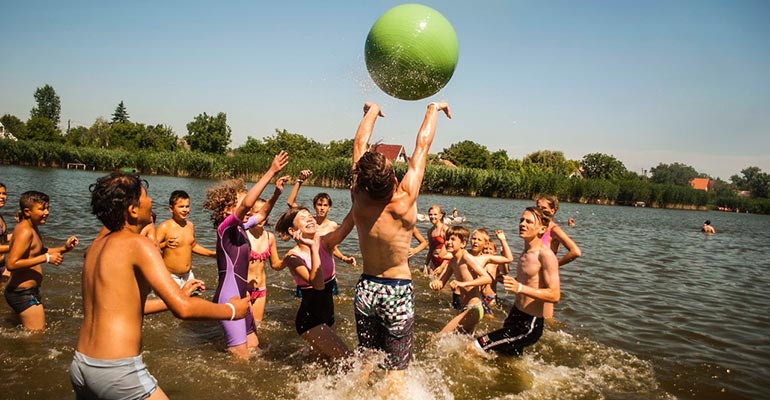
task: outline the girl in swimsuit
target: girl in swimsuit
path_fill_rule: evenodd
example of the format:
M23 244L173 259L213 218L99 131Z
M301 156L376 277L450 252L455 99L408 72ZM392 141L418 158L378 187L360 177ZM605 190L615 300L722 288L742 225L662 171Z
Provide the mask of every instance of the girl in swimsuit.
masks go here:
M283 266L287 266L302 294L300 307L295 320L295 326L299 335L322 354L331 358L345 357L352 354L346 344L338 337L333 328L334 322L334 312L333 289L335 281L335 263L331 254L334 248L349 234L353 226L352 214L348 214L337 229L322 236L317 231L316 220L306 207L293 207L280 216L275 226L276 232L283 240L295 239L296 246L289 250L283 260Z
M444 249L444 238L447 227L443 222L445 214L439 205L432 205L429 210L428 217L433 226L427 231L428 241L428 254L425 262L424 273L427 274L440 275L441 271L437 270L442 264L444 260L443 255L447 253Z
M282 151L274 158L270 168L247 193L243 180L229 180L207 190L203 207L211 211L211 218L217 230L217 243L216 254L219 279L213 302L224 303L234 296L243 297L246 293L249 263L250 243L243 224L251 214L254 203L272 178L285 167L288 161L288 155ZM227 341L227 348L230 353L241 359L249 359L249 348L257 348L258 342L252 313L248 312L245 318L231 321L221 321ZM258 221L266 219L283 190L284 183L288 180L288 175L277 179L274 194L262 207L255 216Z
M268 224L268 219L263 219L248 228L247 233L251 248L249 256L249 263L247 289L247 293L250 297L252 302L252 314L254 319L257 324L263 319L266 301L267 289L266 282L265 261L269 260L271 267L276 270L282 269L282 261L278 256L277 247L275 237L272 233L265 230L264 226ZM256 213L266 202L264 199L258 199L251 211ZM247 226L252 224L246 223Z
M7 225L1 214L0 216L0 287L4 286L10 277L10 272L6 270L5 262L6 252L7 254L10 250L9 242L12 235L8 233ZM4 206L7 200L7 191L6 186L2 183L0 183L0 209Z

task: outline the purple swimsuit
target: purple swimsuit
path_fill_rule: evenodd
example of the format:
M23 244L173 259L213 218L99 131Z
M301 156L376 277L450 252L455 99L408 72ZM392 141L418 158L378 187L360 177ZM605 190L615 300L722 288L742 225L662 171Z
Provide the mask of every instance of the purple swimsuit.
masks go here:
M216 252L219 277L218 285L214 297L214 301L220 304L225 304L232 296L243 297L247 290L247 283L250 248L250 243L242 224L235 214L231 214L217 227L217 248ZM245 318L232 321L221 321L227 340L227 346L231 347L244 344L249 333L256 332L256 328L250 309Z

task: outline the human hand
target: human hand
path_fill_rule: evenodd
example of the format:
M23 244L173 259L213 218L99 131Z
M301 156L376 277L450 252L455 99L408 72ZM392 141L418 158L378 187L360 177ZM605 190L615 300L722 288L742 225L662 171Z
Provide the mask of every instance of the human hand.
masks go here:
M271 165L270 170L275 173L281 171L288 164L288 160L289 156L283 149L275 156Z
M281 177L276 180L275 187L275 192L279 195L283 192L284 188L284 184L290 179L290 176L286 175Z
M65 249L68 251L72 250L73 248L79 244L79 239L75 236L70 236L67 240L65 244Z
M463 285L459 282L455 280L453 280L449 282L449 285L452 290L456 290L459 287L463 287Z
M496 236L501 242L506 240L506 238L503 230L495 230L494 232Z
M190 279L183 285L182 290L185 295L189 297L200 296L205 289L205 285L203 281L198 279Z
M300 244L304 244L311 247L319 242L316 239L317 234L310 238L305 237L301 231L300 230L296 230L292 235L296 243Z
M233 319L240 319L246 316L246 314L249 310L250 304L251 304L249 296L243 297L234 296L227 301L235 307L235 315Z
M365 102L363 110L364 110L364 114L367 114L370 110L374 110L377 111L379 117L385 117L380 108L378 104L373 102Z
M307 179L312 176L313 173L312 172L310 169L306 169L301 171L300 172L297 179L299 180L297 181L303 181Z
M343 261L355 267L357 266L357 262L355 257L353 256L346 256L344 260Z
M513 277L508 276L504 276L503 279L503 283L506 290L517 294L520 293L521 289L524 286Z
M440 290L443 288L443 284L441 280L437 279L433 279L429 284L430 288L434 290Z
M47 253L46 254L46 262L50 264L56 265L60 265L63 260L63 255L62 257L61 253L55 252L49 252Z
M431 105L435 105L438 112L439 111L443 111L448 118L450 119L452 118L450 109L448 103L444 102L433 102L428 105L429 109Z
M166 243L166 247L169 248L173 249L178 247L179 245L179 236L169 237Z

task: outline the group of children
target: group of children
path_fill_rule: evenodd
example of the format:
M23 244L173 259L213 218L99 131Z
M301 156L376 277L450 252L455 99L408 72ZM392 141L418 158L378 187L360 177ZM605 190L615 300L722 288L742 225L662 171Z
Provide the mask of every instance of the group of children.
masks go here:
M428 245L426 264L431 289L440 290L447 285L453 290L460 313L440 331L472 334L490 304L494 305L496 281L517 297L501 329L469 341L468 348L517 354L541 336L544 318L552 316L552 305L560 300L559 265L580 256L580 250L551 219L559 205L526 208L519 221L518 234L525 242L512 277L507 266L514 259L503 230L493 231L503 250L498 254L487 230L443 225L443 214L438 206L432 206L428 214L432 224L427 243L410 249L411 236L421 237L416 227L416 201L440 111L451 117L447 103L429 103L406 174L399 182L389 161L368 144L376 118L384 116L376 103L367 103L354 141L351 209L339 225L328 219L331 197L319 193L313 200L315 215L295 202L300 185L313 174L308 169L301 172L287 202L290 208L279 216L274 232L283 240L293 240L295 245L280 258L274 235L263 228L290 177L278 176L272 196L266 200L259 199L266 186L288 165L288 155L281 151L258 182L248 190L242 180L227 180L207 190L203 207L208 210L217 233L216 250L209 250L197 243L190 217L190 197L183 191L174 191L169 198L170 219L154 227L154 218L145 180L118 172L101 178L92 186L91 212L105 225L85 253L83 272L83 320L69 376L78 397L109 397L117 393L156 398L165 396L141 361L141 315L166 310L183 319L220 319L230 353L245 360L258 343L256 322L262 320L267 292L265 266L268 259L273 270L289 269L301 300L294 324L298 334L325 357L346 357L353 352L334 332L334 294L337 289L334 257L356 266L356 258L342 254L337 246L356 227L364 270L355 288L354 307L359 348L386 352L385 369L402 378L413 352L414 296L408 259ZM77 237L70 237L62 248L45 248L36 229L48 216L48 197L39 192L25 192L20 199L21 221L16 225L5 260L11 275L4 294L27 329L43 329L45 323L39 293L43 263L61 264L62 255L79 244ZM206 286L192 276L192 253L217 258L218 283L211 303L197 296ZM569 251L560 261L554 254L562 243ZM0 208L5 204L5 187L0 183ZM146 299L151 290L157 299Z

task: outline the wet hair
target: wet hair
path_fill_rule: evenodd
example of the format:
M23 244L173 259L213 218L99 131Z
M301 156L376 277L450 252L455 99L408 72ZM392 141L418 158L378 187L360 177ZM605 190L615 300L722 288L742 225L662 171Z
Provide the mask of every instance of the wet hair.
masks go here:
M177 201L178 200L189 200L190 198L189 194L186 191L182 190L176 190L171 193L171 194L169 198L169 207L173 208Z
M450 237L454 235L463 243L467 243L469 236L469 230L462 226L452 226L447 229L445 236L445 240L449 240Z
M711 225L711 224L710 220L707 220L703 223L706 225Z
M294 224L294 220L297 214L302 211L306 211L311 212L305 207L291 207L280 216L275 224L274 230L277 235L284 241L288 241L292 236L289 232L289 228L292 228Z
M392 165L388 165L386 157L375 150L369 150L363 154L359 160L354 165L353 172L356 188L365 192L374 200L390 201L392 197L395 184L395 171Z
M559 204L557 196L553 195L545 195L547 196L542 196L538 198L538 202L540 200L545 200L554 211L554 213L557 212L559 208Z
M326 192L322 192L315 195L312 203L314 207L318 201L322 199L326 199L328 202L330 207L332 207L332 200L329 194L325 193Z
M139 178L139 176L116 172L109 175L98 178L95 184L93 184L88 188L91 192L91 211L102 223L105 227L111 231L116 231L122 229L126 222L127 218L127 210L129 206L138 206L143 187L147 187L147 182Z
M36 191L28 191L21 194L19 201L19 209L23 211L25 209L30 209L36 204L45 204L49 203L50 199L48 195L44 193ZM22 212L22 220L28 218Z
M0 188L7 188L5 184L1 182L0 183Z
M229 208L233 208L237 206L238 194L246 191L246 185L242 179L230 179L222 182L207 190L205 199L203 203L203 207L211 212L210 218L214 226L218 227L225 218L225 210Z
M525 209L525 211L530 211L540 223L542 226L546 227L550 224L552 216L549 212L539 207L535 206L530 206Z
M476 228L471 234L472 237L473 235L473 234L477 233L477 232L482 234L487 237L487 241L490 241L490 235L488 231L484 228Z

